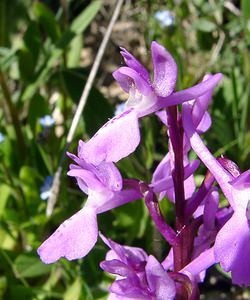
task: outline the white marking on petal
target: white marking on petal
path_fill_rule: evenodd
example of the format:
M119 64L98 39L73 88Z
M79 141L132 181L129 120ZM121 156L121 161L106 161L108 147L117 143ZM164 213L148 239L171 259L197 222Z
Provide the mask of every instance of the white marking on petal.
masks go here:
M246 209L246 216L248 221L250 221L250 200L248 200L248 203Z

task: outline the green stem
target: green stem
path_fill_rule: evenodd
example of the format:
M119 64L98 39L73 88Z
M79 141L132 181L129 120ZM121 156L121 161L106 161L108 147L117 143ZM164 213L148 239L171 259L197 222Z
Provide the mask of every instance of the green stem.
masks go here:
M15 277L16 278L20 280L22 282L23 286L28 287L30 287L27 281L22 277L18 271L10 258L4 249L0 249L0 250L2 254L2 255L10 266L11 269Z
M25 158L26 152L26 148L20 122L18 118L18 114L16 109L12 102L11 95L3 73L0 70L0 84L4 96L3 101L5 101L5 104L9 111L11 118L15 131L17 139L19 150L23 159Z

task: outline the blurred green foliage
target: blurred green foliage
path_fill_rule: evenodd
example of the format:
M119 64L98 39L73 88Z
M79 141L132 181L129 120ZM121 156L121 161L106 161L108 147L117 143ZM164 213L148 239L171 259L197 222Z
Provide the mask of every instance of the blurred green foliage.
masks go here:
M52 1L33 1L29 0L15 1L0 0L0 131L5 137L0 146L0 299L20 300L37 299L89 300L94 299L106 299L108 283L112 280L98 268L98 264L104 257L107 249L101 243L83 260L71 262L64 260L52 265L44 265L37 256L36 249L45 238L63 221L79 209L86 198L77 188L75 183L66 177L67 163L62 178L59 200L51 218L45 217L46 201L40 200L40 189L46 176L53 175L56 170L65 142L65 137L72 121L74 108L79 99L89 71L87 67L80 67L82 49L91 23L103 26L94 20L103 5L103 1L76 1L72 0ZM232 159L244 170L250 167L250 127L249 106L250 84L250 8L248 0L236 1L226 1L184 0L182 1L170 1L164 5L157 1L136 1L126 21L139 23L148 49L152 40L159 40L176 58L179 68L178 89L190 86L202 78L205 73L222 72L225 77L216 92L210 108L214 124L205 138L211 150L217 155L224 155ZM152 241L154 232L143 203L138 201L99 216L100 230L117 241L132 245L142 246L149 252L155 251ZM167 150L166 133L155 116L142 120L142 145L132 156L121 161L118 166L125 177L134 177L150 181L152 171ZM98 87L92 89L72 146L72 151L76 151L77 142L79 138L88 139L114 112L114 99L106 99ZM172 11L175 20L172 26L163 28L155 18L154 13L166 9ZM57 111L60 117L56 125L45 131L38 120ZM173 221L173 208L165 203L162 207L165 214ZM136 55L136 49L127 49ZM126 17L126 9L122 13ZM167 250L163 244L163 252ZM95 41L98 48L99 41Z

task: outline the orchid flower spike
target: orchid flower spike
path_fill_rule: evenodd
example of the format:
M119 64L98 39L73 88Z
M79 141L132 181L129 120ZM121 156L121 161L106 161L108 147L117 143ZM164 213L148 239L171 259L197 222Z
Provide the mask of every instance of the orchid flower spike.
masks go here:
M129 95L126 105L126 110L113 118L100 128L96 134L84 145L84 159L91 164L98 165L103 161L110 162L116 162L134 152L140 141L139 122L139 118L148 115L166 107L179 104L189 100L195 99L203 95L212 89L221 79L221 74L215 74L198 84L185 90L174 92L177 78L177 66L175 60L165 48L156 42L152 42L151 47L151 51L154 70L154 80L151 82L149 71L131 54L123 48L121 48L121 53L127 65L120 68L113 73L114 78L118 81L120 85Z
M142 197L137 180L123 180L120 173L113 163L103 162L97 166L87 163L82 157L82 151L84 143L80 140L78 150L78 157L72 154L68 153L69 157L73 159L77 165L74 164L70 165L70 170L67 174L76 178L78 185L83 192L88 194L88 198L83 208L70 218L62 223L59 227L38 249L38 253L44 263L52 263L63 257L69 260L78 259L84 257L94 246L97 240L98 235L97 214L107 211L124 204L141 198Z

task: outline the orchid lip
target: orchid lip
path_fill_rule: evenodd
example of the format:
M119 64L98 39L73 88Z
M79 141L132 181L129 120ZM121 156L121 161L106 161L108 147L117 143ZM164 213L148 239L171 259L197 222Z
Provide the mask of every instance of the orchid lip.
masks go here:
M136 85L132 85L130 90L129 92L129 96L126 102L126 107L129 108L133 108L138 112L139 116L149 109L150 109L151 106L153 106L157 99L153 93L150 95L144 95L134 86Z

